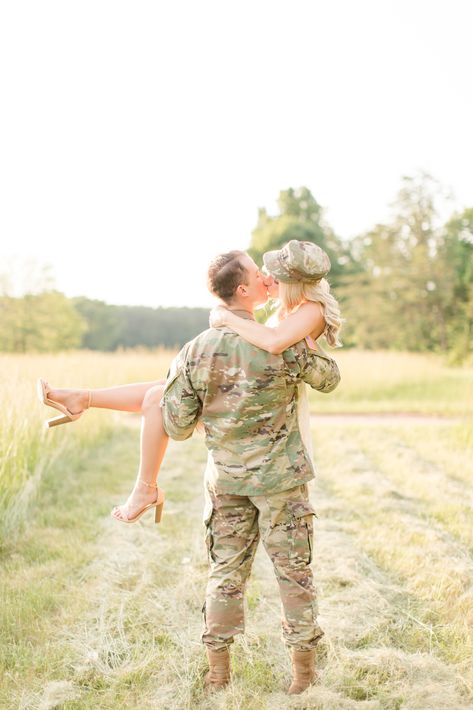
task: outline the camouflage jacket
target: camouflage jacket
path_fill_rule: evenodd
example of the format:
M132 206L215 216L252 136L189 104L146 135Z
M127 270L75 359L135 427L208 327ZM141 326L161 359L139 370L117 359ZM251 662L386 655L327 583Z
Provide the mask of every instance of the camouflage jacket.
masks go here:
M302 443L297 420L297 385L302 381L322 392L331 392L337 385L341 377L336 362L317 346L311 350L303 340L279 355L273 355L249 343L227 327L207 329L184 346L171 365L162 401L163 421L166 432L174 439L183 440L191 435L199 419L203 422L206 445L210 453L206 476L208 482L216 492L246 495L257 495L274 493L294 487L314 478L312 463ZM242 317L252 318L247 311L234 311Z

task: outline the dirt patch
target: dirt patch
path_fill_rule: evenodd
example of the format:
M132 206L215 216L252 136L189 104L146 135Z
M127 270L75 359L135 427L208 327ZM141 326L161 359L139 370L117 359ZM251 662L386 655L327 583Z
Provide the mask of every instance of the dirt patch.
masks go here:
M452 425L460 423L463 419L460 417L443 417L439 415L433 415L404 412L399 413L346 413L324 414L311 414L311 423L315 425L323 423L367 425L369 426L378 425L391 425L402 426L442 424L443 425Z

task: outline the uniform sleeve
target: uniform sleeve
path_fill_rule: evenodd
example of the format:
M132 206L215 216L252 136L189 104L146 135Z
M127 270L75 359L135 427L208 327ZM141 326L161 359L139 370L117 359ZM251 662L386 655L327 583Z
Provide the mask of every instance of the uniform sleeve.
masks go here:
M299 351L301 358L301 379L312 388L324 393L328 393L334 390L340 382L340 374L339 369L335 360L325 353L316 342L313 347L304 347L303 352Z
M189 368L183 350L172 363L166 383L161 403L164 429L171 438L177 440L185 440L191 436L196 426L202 410L202 404L192 385L189 374Z

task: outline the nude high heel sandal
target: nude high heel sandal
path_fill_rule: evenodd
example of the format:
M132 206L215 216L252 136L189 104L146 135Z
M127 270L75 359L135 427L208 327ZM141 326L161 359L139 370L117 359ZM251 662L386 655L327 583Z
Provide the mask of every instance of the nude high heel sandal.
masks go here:
M91 391L88 392L88 402L85 409L77 413L73 414L63 405L53 400L49 399L48 394L50 390L47 382L40 378L37 382L37 392L40 402L58 410L63 413L46 421L44 425L48 428L78 420L77 419L82 415L84 411L90 407L91 401Z
M155 523L159 523L161 520L164 503L164 491L157 486L157 484L150 484L140 478L141 482L148 487L155 488L157 492L157 498L155 502L145 505L133 518L124 518L113 515L113 513L119 506L114 506L110 516L119 521L127 524L136 522L143 514L154 507L155 509Z

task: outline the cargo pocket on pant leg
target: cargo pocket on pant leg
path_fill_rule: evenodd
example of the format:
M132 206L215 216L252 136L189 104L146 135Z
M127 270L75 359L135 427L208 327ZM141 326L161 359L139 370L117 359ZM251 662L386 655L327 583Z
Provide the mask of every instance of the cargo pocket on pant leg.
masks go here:
M303 562L305 564L311 564L313 557L313 517L317 515L312 505L309 501L291 501L287 503L290 507L293 519L293 536L290 554L290 559Z
M211 528L211 524L214 511L211 509L204 514L205 535L205 543L207 551L207 555L210 563L215 561L213 553L213 536Z

